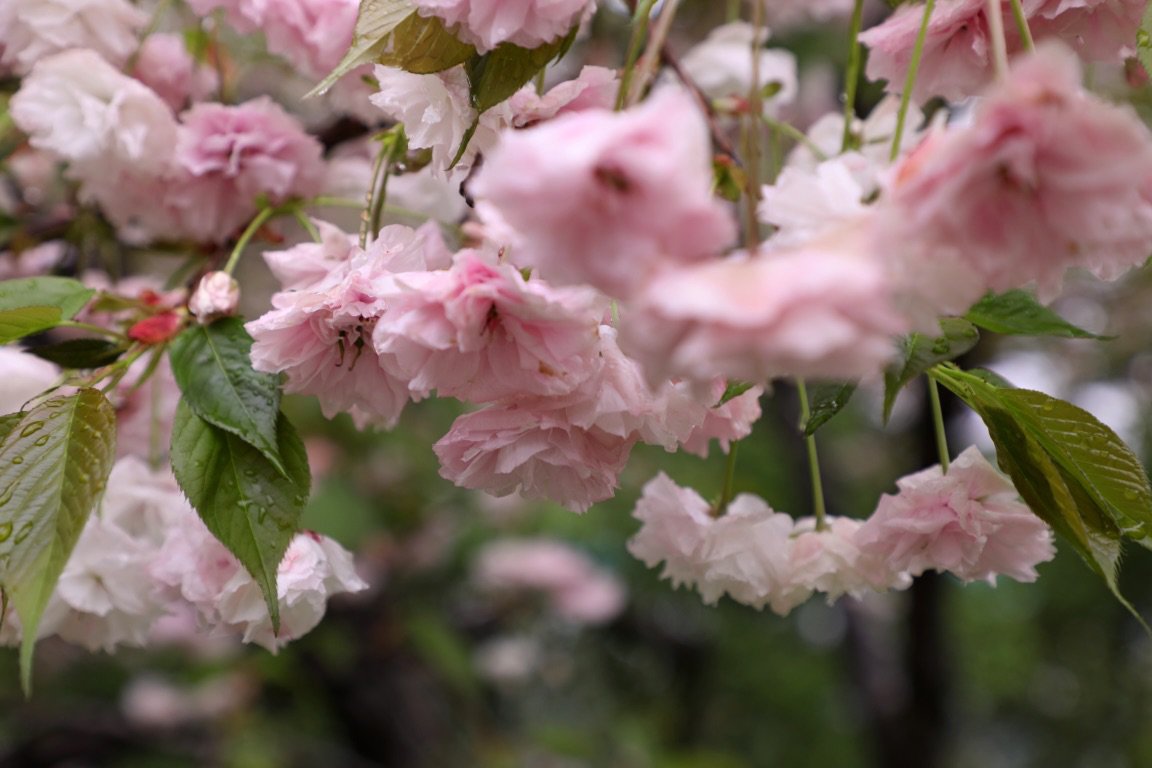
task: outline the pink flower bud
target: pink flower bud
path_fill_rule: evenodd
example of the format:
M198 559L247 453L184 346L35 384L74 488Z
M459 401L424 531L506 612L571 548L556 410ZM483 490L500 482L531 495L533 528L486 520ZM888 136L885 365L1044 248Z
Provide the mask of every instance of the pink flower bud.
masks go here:
M203 323L208 323L217 318L234 314L239 300L240 290L238 283L227 272L215 271L204 275L189 302L189 310Z

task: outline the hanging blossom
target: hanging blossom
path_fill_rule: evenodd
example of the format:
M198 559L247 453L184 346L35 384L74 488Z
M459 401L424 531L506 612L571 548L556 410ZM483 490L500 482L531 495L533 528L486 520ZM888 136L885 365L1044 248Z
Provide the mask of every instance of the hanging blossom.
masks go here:
M556 395L569 393L592 373L599 323L608 310L607 301L588 288L553 288L540 279L527 280L512 264L501 264L491 252L464 250L456 255L451 269L398 276L390 290L377 296L386 306L373 331L373 347L396 377L407 380L412 393L421 398L436 390L439 394L477 403L524 395Z
M890 283L881 264L871 257L855 233L847 233L845 243L825 239L802 248L747 257L742 255L666 273L653 280L630 308L623 323L625 350L641 362L650 381L655 382L674 375L697 381L711 381L715 376L759 383L775 377L854 378L876 376L893 355L893 338L908 328L893 306Z
M601 326L597 369L572 393L549 397L515 396L459 418L434 448L441 462L441 475L462 487L482 490L496 496L518 493L528 498L548 499L581 513L594 503L612 498L633 446L641 441L673 451L680 447L706 457L711 440L718 440L726 451L730 442L747 436L760 414L758 398L763 391L756 387L718 407L725 385L718 381L698 392L691 387L668 383L655 393L647 386L638 365L619 350L612 327Z
M388 117L403 125L409 146L414 149L430 149L432 154L432 168L444 177L455 171L461 175L470 168L477 154L488 150L496 142L498 131L508 123L510 116L506 105L499 105L478 115L471 105L468 80L462 65L434 74L413 74L397 68L377 65L373 71L380 88L369 100ZM463 152L457 160L463 142L473 124L476 128Z
M208 532L181 493L170 471L157 471L133 456L114 464L103 498L79 537L46 608L39 629L39 637L55 636L90 649L111 651L123 645L142 646L149 643L157 625L166 616L180 614L190 606L197 610L203 624L218 634L236 636L274 650L312 629L323 615L329 595L363 590L367 586L355 573L350 554L333 541L313 533L296 534L278 570L277 579L282 620L280 635L272 634L270 618L258 586L238 561ZM7 626L1 641L9 645L20 642L19 621Z
M956 101L975 94L993 78L992 48L985 0L941 0L933 10L912 96L921 103L934 96ZM1031 33L1037 40L1058 39L1071 46L1087 61L1118 62L1134 53L1137 35L1146 3L1142 0L1025 0L1022 4ZM870 49L866 74L870 80L887 80L890 92L902 91L925 8L921 5L902 5L882 24L862 33L858 40ZM1001 2L1003 28L1009 53L1018 53L1024 49L1010 5Z
M423 16L440 18L461 40L475 46L480 53L485 53L506 42L526 48L535 48L560 38L595 8L595 0L415 0L416 9Z
M629 298L665 267L714 257L735 239L736 229L730 210L712 195L711 151L705 120L688 94L668 87L637 107L620 113L594 109L566 115L523 131L505 132L470 185L470 191L512 239L509 255L513 262L538 269L542 277L559 284L585 283L618 298Z
M164 167L176 142L177 124L167 104L145 85L123 74L92 50L75 49L47 57L38 62L11 100L10 109L14 123L28 135L32 146L45 150L72 164L71 173L81 179L108 175L121 166L131 166L141 172L158 171Z
M762 100L765 113L776 116L784 106L794 102L798 92L797 63L794 54L784 49L765 49L762 44L768 39L767 29L757 30L750 23L737 21L716 27L709 34L706 39L689 50L680 61L683 70L701 91L711 99L738 100L743 102L751 91L755 80L761 90L771 89L771 95ZM757 51L755 58L750 54L754 47Z
M1152 135L1132 110L1109 104L1080 88L1080 67L1072 53L1062 46L1049 43L1032 55L1016 60L1007 79L990 89L977 107L969 125L931 137L897 168L893 182L877 208L877 248L892 262L894 279L906 282L910 293L920 294L935 313L962 313L987 291L999 292L1034 284L1043 300L1057 295L1068 267L1083 267L1108 280L1145 261L1152 246Z
M5 0L0 6L0 66L10 67L19 75L27 74L37 62L46 57L70 49L88 49L117 67L125 62L137 46L136 33L146 25L149 16L125 0Z
M627 595L624 585L610 572L598 566L585 554L560 540L540 539L505 539L488 543L476 553L470 578L480 590L493 595L514 595L526 593L538 593L544 596L551 611L560 618L579 624L602 624L614 618L623 610Z
M182 36L168 33L155 33L148 36L141 45L131 68L131 74L154 92L176 113L192 102L204 100L218 88L218 76L213 68L199 63L190 54Z
M373 328L386 307L379 297L392 287L397 273L420 272L445 265L449 258L434 222L415 230L395 224L384 228L365 251L353 245L350 239L326 229L323 243L295 246L291 257L286 253L269 253L268 262L288 284L272 297L272 310L246 326L254 341L250 357L256 370L286 374L285 392L316 395L327 418L342 412L349 412L358 425L376 424L389 427L395 424L409 397L408 382L389 374L371 343Z
M985 580L993 584L998 574L1026 583L1037 579L1036 565L1055 557L1051 530L1019 500L1015 488L986 461L976 447L969 447L953 461L946 475L938 465L898 480L899 493L882 497L875 512L857 533L856 541L861 550L890 564L894 568L916 576L928 570L949 571L964 581Z
M712 507L693 490L678 486L662 473L647 484L633 514L643 525L627 546L630 552L651 567L664 563L662 577L670 579L675 586L685 585L697 589L706 603L713 604L726 594L737 601L758 608L768 605L775 612L784 616L819 590L832 602L846 593L858 597L868 591L907 587L908 577L861 550L854 541L860 522L843 518L829 518L827 529L816 532L813 519L793 520L790 516L773 511L761 498L745 493L733 499L722 516L714 517Z

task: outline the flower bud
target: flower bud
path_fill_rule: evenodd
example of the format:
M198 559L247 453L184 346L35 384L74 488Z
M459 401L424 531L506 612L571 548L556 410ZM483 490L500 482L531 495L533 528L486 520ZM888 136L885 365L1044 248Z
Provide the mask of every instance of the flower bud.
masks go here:
M191 313L196 316L201 323L208 323L218 318L234 314L239 300L240 288L237 282L227 272L215 271L204 275L189 302L188 306Z

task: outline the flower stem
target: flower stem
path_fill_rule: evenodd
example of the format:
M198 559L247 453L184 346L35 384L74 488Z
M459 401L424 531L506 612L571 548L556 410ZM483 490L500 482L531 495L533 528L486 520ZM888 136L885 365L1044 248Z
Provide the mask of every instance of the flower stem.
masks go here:
M844 112L844 126L841 150L846 152L852 147L853 141L852 127L855 119L855 109L858 87L862 65L862 48L858 40L862 25L864 0L855 0L850 25L850 45L848 62L846 74Z
M946 474L950 466L948 444L938 385L935 378L928 376L928 381L930 404L932 413L936 444L942 470Z
M730 446L727 457L724 481L720 499L717 504L714 511L714 516L720 516L726 511L727 507L734 497L735 493L735 472L739 442L733 442Z
M988 17L989 35L992 43L994 68L996 78L1001 79L1006 76L1008 69L1007 44L1003 22L1002 0L986 0L986 16Z
M1025 50L1031 53L1035 48L1035 44L1029 26L1027 19L1020 0L1010 0L1011 5L1015 21Z
M935 5L935 0L927 0L918 34L914 46L901 98L890 154L890 160L894 161L899 157L907 115L909 108L927 35L929 24Z
M617 95L615 108L618 112L628 105L631 89L632 77L646 37L652 10L658 0L641 0L636 9L633 19L633 28Z
M382 145L374 161L371 178L371 182L367 192L363 211L361 217L361 223L359 235L359 244L362 249L367 248L370 220L370 212L374 207L375 195L380 182L381 176L385 171L385 165L390 160L391 152L388 147Z
M316 226L300 207L296 207L292 211L293 215L301 226L309 235L313 242L320 243L322 238Z
M816 531L827 529L826 518L826 509L818 453L814 434L805 437L807 450L810 478L812 489L814 514L816 521ZM805 381L797 378L797 388L799 396L801 409L801 423L806 425L811 417L809 399Z
M271 206L266 206L251 221L238 240L223 270L227 274L231 275L236 267L243 252L260 228L275 215L279 213L279 209Z

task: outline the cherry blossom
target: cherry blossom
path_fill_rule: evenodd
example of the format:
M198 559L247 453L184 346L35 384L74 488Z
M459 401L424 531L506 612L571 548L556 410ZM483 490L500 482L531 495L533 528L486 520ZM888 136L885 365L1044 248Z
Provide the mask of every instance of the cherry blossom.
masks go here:
M527 48L534 48L562 37L594 6L594 0L414 0L420 15L440 17L464 41L476 46L479 53L487 52L506 42Z
M669 87L634 109L619 114L595 109L565 115L521 131L505 133L469 187L477 199L488 203L515 235L509 257L516 263L538 268L543 278L558 283L587 283L621 299L632 295L653 276L669 266L713 257L734 239L735 227L729 210L711 195L711 170L707 127L691 97Z
M46 57L70 49L87 49L116 66L122 65L137 46L136 32L147 24L148 16L126 0L6 0L0 7L0 65L10 66L19 74L27 74L37 62Z
M1055 557L1051 530L1018 499L1015 488L991 466L974 446L959 454L945 475L937 465L898 480L899 493L882 497L874 513L857 533L856 542L862 552L883 559L892 568L916 576L927 570L949 571L965 581L984 580L994 584L998 574L1028 583L1038 577L1034 566Z

